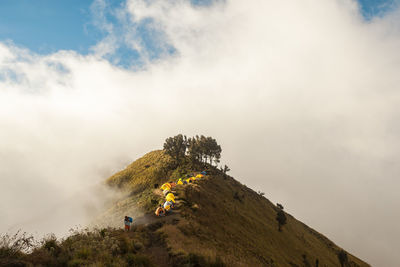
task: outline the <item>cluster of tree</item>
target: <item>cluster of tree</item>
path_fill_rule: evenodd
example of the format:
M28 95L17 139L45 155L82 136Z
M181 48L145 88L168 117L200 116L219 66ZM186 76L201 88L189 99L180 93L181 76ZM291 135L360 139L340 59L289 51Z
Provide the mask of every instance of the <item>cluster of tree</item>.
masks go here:
M180 134L173 137L170 137L166 139L163 147L167 154L168 154L177 161L179 162L187 156L193 162L197 162L213 164L214 163L219 164L222 150L220 146L214 138L210 137L206 137L202 135L188 138L181 134Z
M164 143L163 147L167 154L168 154L178 162L185 157L186 154L188 141L186 136L181 135L180 133L179 135L172 137L167 138Z

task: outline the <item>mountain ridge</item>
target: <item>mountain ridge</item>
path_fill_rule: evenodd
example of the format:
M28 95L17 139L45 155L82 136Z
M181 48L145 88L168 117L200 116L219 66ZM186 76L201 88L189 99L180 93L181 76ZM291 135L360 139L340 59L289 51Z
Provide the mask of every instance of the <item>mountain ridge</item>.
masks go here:
M200 164L210 172L207 177L187 186L177 186L175 190L177 197L180 220L175 225L167 223L158 230L166 237L166 241L171 251L179 251L183 253L197 253L213 258L219 258L230 266L315 266L316 262L321 266L341 266L337 255L344 251L333 242L315 230L286 213L287 224L283 226L283 231L279 233L276 218L278 208L266 198L209 164ZM199 166L195 169L190 164L174 165L172 160L161 150L151 152L107 180L108 184L126 190L147 195L149 202L144 205L139 199L139 207L149 213L153 211L159 203L163 202L161 190L153 188L155 183L159 185L170 180L176 180L184 174L197 172L201 170ZM346 252L348 266L370 266L354 256ZM142 184L136 181L147 180L147 189L141 188ZM149 161L143 159L162 159L162 163ZM140 166L141 170L135 169Z
M369 266L367 263L345 251L323 235L283 211L283 206L274 204L265 197L237 181L223 170L204 162L195 162L184 158L179 163L161 149L146 154L106 180L105 184L118 192L94 221L91 228L73 231L69 237L59 240L53 235L47 236L38 244L34 244L31 238L26 236L0 236L0 266L156 266L199 267L245 266L296 267L327 266L360 267ZM208 171L206 176L186 185L177 185L172 189L176 202L176 207L166 217L157 217L154 213L157 206L165 201L160 185L169 181L175 181L187 175L192 176L204 170ZM133 225L130 231L123 231L123 220L126 215L133 217ZM277 217L278 212L283 212L286 219L279 232Z

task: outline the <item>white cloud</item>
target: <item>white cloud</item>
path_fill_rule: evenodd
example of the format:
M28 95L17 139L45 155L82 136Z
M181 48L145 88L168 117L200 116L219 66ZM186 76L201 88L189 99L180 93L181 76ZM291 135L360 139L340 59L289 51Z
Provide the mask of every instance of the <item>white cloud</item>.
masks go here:
M62 232L66 225L85 222L85 212L78 207L89 199L84 197L74 198L75 191L100 181L123 165L151 149L160 148L164 138L181 132L190 135L201 133L214 136L222 145L224 158L236 178L255 189L265 191L269 199L283 203L289 212L373 265L397 267L396 242L400 235L399 224L397 182L400 132L397 125L399 96L400 42L398 10L369 22L364 22L354 1L238 1L219 2L212 7L194 6L185 1L148 1L132 0L116 12L124 27L116 34L111 26L107 26L110 40L124 41L136 48L147 61L143 69L135 72L118 68L100 58L116 50L114 41L99 42L95 55L83 56L73 52L63 51L47 56L39 56L9 44L0 44L0 139L1 163L0 167L1 209L1 231L10 226L26 227L34 212L44 214L53 207L52 203L67 203L78 212L63 225L32 223L31 227L43 232L52 231ZM163 55L156 61L150 60L137 27L146 18L151 20L151 27L164 35L154 37L160 45L172 45L177 51L172 55ZM102 9L105 2L95 1Z

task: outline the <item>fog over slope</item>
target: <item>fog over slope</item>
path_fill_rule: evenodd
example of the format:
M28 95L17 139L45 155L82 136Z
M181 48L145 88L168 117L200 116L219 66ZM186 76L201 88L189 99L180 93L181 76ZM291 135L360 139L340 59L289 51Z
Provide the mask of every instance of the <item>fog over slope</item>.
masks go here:
M99 11L108 9L105 1L95 1L92 8L99 14L95 23L109 34L92 49L93 53L86 56L68 50L45 56L36 55L9 42L0 43L0 232L21 229L40 233L55 232L60 235L75 225L86 223L95 209L101 206L97 185L114 172L150 150L160 148L164 139L177 133L211 135L220 142L223 150L223 162L231 167L233 176L253 189L264 191L270 201L283 203L287 211L372 265L383 266L398 266L397 245L400 236L398 162L400 129L397 122L399 117L400 25L400 9L368 22L363 20L355 1L346 0L268 1L218 1L210 6L194 6L185 1L153 1L130 0L114 13L123 27L114 27ZM141 54L141 68L125 69L115 66L108 59L122 43L131 46ZM153 36L159 56L155 61L137 29L144 20L150 21L148 27L157 34ZM174 53L169 53L169 47L174 47Z

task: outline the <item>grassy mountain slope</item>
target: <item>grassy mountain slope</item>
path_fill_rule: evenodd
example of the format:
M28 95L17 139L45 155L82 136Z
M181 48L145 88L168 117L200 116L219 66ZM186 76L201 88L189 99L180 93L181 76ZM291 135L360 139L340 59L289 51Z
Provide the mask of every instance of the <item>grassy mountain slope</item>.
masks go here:
M34 246L31 239L23 237L0 237L0 266L207 266L315 266L318 259L318 266L341 266L337 255L341 248L319 233L287 214L287 224L283 226L283 231L279 233L276 219L277 207L267 199L211 166L186 162L178 165L161 150L151 152L131 164L125 169L110 177L106 182L109 186L117 189L120 193L98 217L94 224L101 228L76 232L61 241L49 236ZM197 172L207 168L208 175L192 184L177 186L174 191L177 206L169 216L159 218L152 213L157 205L165 201L159 186L170 180L175 180L185 174ZM347 252L347 261L344 266L370 266ZM122 231L124 215L134 216L134 226L130 232Z
M138 217L142 216L146 213L152 212L154 208L160 201L160 196L155 193L155 188L159 188L157 185L165 182L169 179L173 165L172 158L159 150L148 153L128 166L123 170L106 179L106 184L111 187L118 190L119 196L93 221L93 226L102 227L114 227L119 228L125 215L129 215L132 217Z
M109 186L116 187L120 188L124 190L134 190L138 191L143 190L156 183L160 182L160 180L165 180L169 178L165 176L168 175L167 171L169 167L172 163L171 157L165 154L162 151L158 150L156 151L150 152L145 155L132 163L125 169L119 172L108 178L106 182Z
M317 258L320 266L340 266L337 255L340 248L324 236L287 214L287 223L283 228L283 232L278 231L276 219L276 206L262 196L214 168L208 165L210 175L194 184L176 187L178 206L176 212L179 218L176 223L166 223L157 231L165 237L165 242L171 255L195 253L211 258L220 258L229 266L314 266ZM153 211L157 204L163 202L160 190L154 188L154 184L161 184L184 173L190 173L197 170L187 164L176 168L171 163L171 159L161 151L153 151L133 163L124 170L108 179L106 183L133 192L129 197L132 201L131 205L137 205L144 213ZM349 266L369 266L367 264L348 253ZM153 222L159 218L150 217L149 221ZM114 212L110 209L109 214Z

